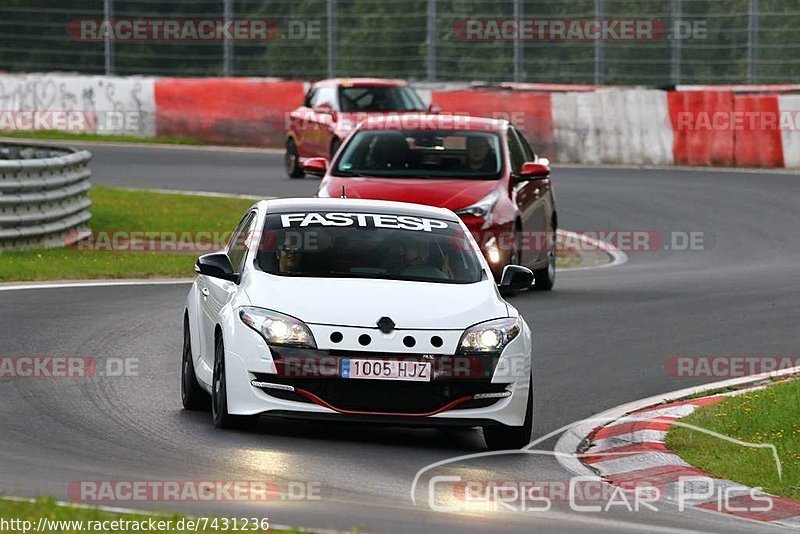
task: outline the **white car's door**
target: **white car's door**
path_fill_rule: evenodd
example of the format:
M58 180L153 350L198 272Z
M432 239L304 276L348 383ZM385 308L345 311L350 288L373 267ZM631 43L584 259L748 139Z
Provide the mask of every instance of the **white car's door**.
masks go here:
M201 320L202 324L200 368L196 369L199 378L205 382L210 383L213 370L215 351L215 327L221 322L220 315L221 310L237 295L238 285L234 282L217 278L201 275L198 281L198 286L200 293ZM251 211L246 214L232 235L226 249L235 273L241 273L247 253L247 247L248 237L251 233L256 219L256 213Z

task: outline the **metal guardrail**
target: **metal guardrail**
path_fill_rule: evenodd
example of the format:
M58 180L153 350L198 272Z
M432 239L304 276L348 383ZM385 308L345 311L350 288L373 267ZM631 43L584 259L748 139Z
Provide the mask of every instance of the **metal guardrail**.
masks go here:
M90 152L63 147L0 143L0 250L44 247L67 246L89 234L87 223L91 217L88 209L92 202L86 196L91 185L89 181L91 174L89 163L92 157Z

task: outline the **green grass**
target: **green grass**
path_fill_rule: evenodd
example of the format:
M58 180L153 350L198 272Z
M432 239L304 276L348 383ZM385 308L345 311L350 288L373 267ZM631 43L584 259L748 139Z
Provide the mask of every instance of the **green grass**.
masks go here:
M143 137L130 135L101 134L78 132L67 132L55 130L42 130L40 131L0 131L0 137L19 139L42 140L59 140L77 142L85 141L92 142L121 142L151 144L192 145L201 145L206 144L197 139L184 137Z
M556 256L556 262L557 268L563 268L578 267L582 265L582 258L575 250L559 249Z
M89 194L92 201L90 227L96 235L103 232L134 232L151 231L180 233L198 231L223 233L232 231L253 200L146 192L94 186ZM184 253L83 250L72 248L40 249L0 253L0 281L20 281L110 278L192 277L196 255Z
M92 508L60 506L53 499L40 499L33 503L0 499L0 518L6 521L17 520L30 522L27 526L29 532L33 531L42 517L55 521L83 521L83 530L80 529L80 524L44 524L47 533L71 534L83 531L118 533L137 532L144 531L129 524L127 529L120 529L125 525L120 524L113 528L110 522L100 528L87 528L96 522L122 520L130 522L146 522L150 519L164 522L161 526L170 528L157 531L175 533L189 531L203 533L233 532L233 517L229 518L228 531L222 528L222 519L217 525L217 529L212 529L211 517L204 530L202 522L197 530L186 528L186 521L191 521L189 517L178 515L149 515L144 512L140 514L122 514L105 512ZM0 530L4 532L23 532L19 523L20 528L13 528L14 524L8 525L8 529ZM179 525L185 527L181 530L176 529ZM238 527L242 530L241 518ZM148 523L141 523L148 527Z
M771 386L764 390L732 397L717 404L699 408L691 416L681 419L681 423L686 423L746 442L775 445L782 465L782 480L778 476L774 459L769 449L756 449L738 445L685 427L675 426L668 432L667 445L689 463L707 471L715 476L753 487L761 487L769 493L800 500L800 392L800 379Z

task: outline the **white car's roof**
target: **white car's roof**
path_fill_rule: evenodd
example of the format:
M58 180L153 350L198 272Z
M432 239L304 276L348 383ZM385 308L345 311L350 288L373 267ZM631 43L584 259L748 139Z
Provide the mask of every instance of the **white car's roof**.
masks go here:
M331 198L291 198L287 199L274 199L261 201L256 205L261 209L266 209L266 213L283 213L291 211L340 211L363 212L398 215L405 215L443 219L456 222L460 220L457 215L448 209L417 204L401 202L363 199Z

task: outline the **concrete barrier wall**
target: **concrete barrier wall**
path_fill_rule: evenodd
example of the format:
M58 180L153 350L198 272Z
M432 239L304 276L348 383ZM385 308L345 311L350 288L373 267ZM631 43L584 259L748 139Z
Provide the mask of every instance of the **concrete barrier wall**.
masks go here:
M489 88L460 83L434 84L415 84L425 100L440 106L443 111L511 119L524 132L538 153L556 162L664 165L779 167L800 168L800 94L792 94L796 86L760 86L749 92L742 86L681 87L673 92L642 88L605 88L535 84L503 84ZM13 121L26 111L84 112L85 131L127 134L190 137L213 143L265 146L283 146L288 112L302 102L308 82L258 78L150 78L35 74L27 75L0 75L0 130L14 129ZM117 129L105 113L129 113L141 120Z
M157 131L159 135L194 137L211 143L265 146L284 146L287 113L301 104L304 96L304 82L278 80L203 78L196 79L162 78L155 83L155 92L157 104Z
M77 132L106 133L147 136L156 136L155 118L156 114L155 83L153 78L139 77L89 76L57 74L26 74L22 75L0 75L0 130L21 129L37 129L64 130Z
M782 128L781 133L782 148L784 159L784 165L788 168L800 168L800 128ZM779 107L782 114L797 117L800 113L800 94L796 95L782 95L778 97Z
M431 103L439 106L443 112L483 116L510 121L523 131L537 153L544 154L552 154L556 151L553 122L551 95L546 93L497 89L468 89L448 90L432 90L430 98Z
M555 160L582 163L607 163L669 165L673 163L673 139L670 127L666 92L653 90L622 90L604 89L593 92L555 93L552 98L552 107L556 152Z

